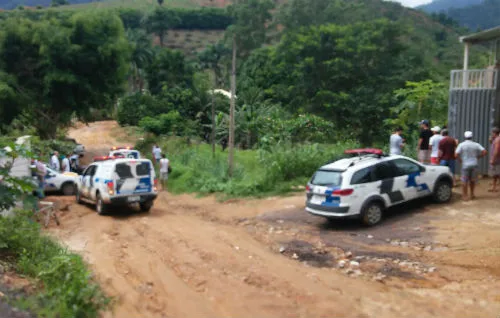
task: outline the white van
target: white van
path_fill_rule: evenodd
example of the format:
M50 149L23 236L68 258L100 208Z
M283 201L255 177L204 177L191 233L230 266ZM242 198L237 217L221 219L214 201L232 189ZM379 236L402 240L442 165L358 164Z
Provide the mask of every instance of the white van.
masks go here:
M96 211L100 214L104 214L110 206L114 206L135 204L139 204L141 210L147 212L152 208L153 203L157 196L157 180L152 162L147 159L111 158L106 160L95 162L88 166L83 173L77 180L76 199L79 204L85 201L93 202L96 206Z

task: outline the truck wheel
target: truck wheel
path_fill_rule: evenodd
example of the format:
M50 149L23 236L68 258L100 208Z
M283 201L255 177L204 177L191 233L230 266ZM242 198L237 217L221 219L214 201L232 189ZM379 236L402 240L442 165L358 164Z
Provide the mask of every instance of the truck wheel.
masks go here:
M151 200L149 201L145 201L147 202L140 203L140 208L142 212L149 212L153 205L153 201Z
M361 214L362 220L363 223L368 226L373 226L380 222L382 218L383 212L383 208L382 204L376 201L372 201L374 202L370 202L366 205L364 207Z
M445 203L450 201L452 196L452 186L450 182L442 181L440 181L436 184L433 195L434 200L438 203Z
M66 196L69 196L75 194L75 185L71 183L66 183L64 184L63 184L61 189L62 193Z
M107 206L103 201L101 195L98 193L96 196L96 210L99 215L103 215L105 214L107 210Z

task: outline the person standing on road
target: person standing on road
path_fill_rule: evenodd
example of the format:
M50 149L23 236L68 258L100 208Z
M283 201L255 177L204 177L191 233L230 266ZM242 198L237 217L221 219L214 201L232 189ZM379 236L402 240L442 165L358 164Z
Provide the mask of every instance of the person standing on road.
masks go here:
M45 165L42 161L38 160L36 160L35 164L38 183L38 189L37 193L39 198L41 199L45 197L44 192L45 177L47 173L47 170ZM39 156L42 157L44 156Z
M68 154L67 156L63 156L61 167L62 172L70 172L70 164L69 157L70 155Z
M161 157L163 157L159 160L160 168L160 177L161 189L162 191L166 189L167 182L168 180L168 176L170 169L170 161L166 158L165 154L162 154Z
M430 152L429 141L433 134L430 130L429 127L429 121L427 120L422 120L420 123L421 127L421 131L417 149L418 153L418 161L424 164L429 164L430 162Z
M442 129L442 135L443 137L439 143L438 150L439 161L440 165L449 167L450 170L453 175L454 185L457 181L455 177L456 169L455 153L457 146L457 142L455 138L450 137L447 129Z
M491 140L492 138L490 153L490 175L493 179L492 187L487 191L492 192L498 192L497 188L500 178L500 129L496 126L492 131Z
M155 144L152 151L154 162L157 163L161 160L162 156L162 152L160 146L159 148L157 144Z
M58 159L59 154L58 151L54 151L54 152L51 158L50 165L51 169L56 170L54 171L60 172L60 166L59 157Z
M431 153L431 164L434 165L438 165L440 164L439 159L439 144L443 137L440 133L441 129L437 125L430 130L432 131L434 135L430 138L429 142L429 146Z
M390 137L390 154L393 155L400 155L402 154L402 150L404 147L404 141L402 137L401 138L402 128L398 127Z
M459 144L456 150L456 156L458 160L462 163L462 183L463 181L462 190L462 196L463 200L468 200L468 189L470 186L470 198L471 200L475 199L474 191L477 180L477 175L478 159L486 156L487 152L479 143L472 141L473 134L471 131L467 131L464 133L465 141Z

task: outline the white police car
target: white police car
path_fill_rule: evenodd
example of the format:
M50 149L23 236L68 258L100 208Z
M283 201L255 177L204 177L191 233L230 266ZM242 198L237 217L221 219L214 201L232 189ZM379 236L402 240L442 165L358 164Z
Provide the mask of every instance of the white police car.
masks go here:
M108 155L108 156L113 157L120 157L127 158L140 159L141 155L139 151L134 149L129 146L125 146L127 147L112 147Z
M107 157L103 158L99 158L89 165L78 179L77 184L76 199L79 204L86 200L96 204L96 211L100 214L104 214L110 205L120 205L139 204L141 210L147 212L152 208L153 203L157 196L157 180L155 176L154 166L150 160L146 159L137 159Z
M379 149L359 149L346 151L346 153L356 155L355 157L342 159L322 167L314 174L307 186L306 211L312 214L332 218L359 217L366 225L375 225L381 221L384 209L411 200L427 196L433 197L437 202L444 203L451 199L453 179L448 167L440 166L425 166L410 158L395 155L387 156Z
M65 172L61 173L54 170L50 168L45 164L47 173L46 173L44 185L44 192L60 192L66 195L71 195L75 194L75 188L77 180L78 174L71 172ZM36 167L33 165L31 165L31 170L35 171ZM37 184L37 181L34 181L34 184ZM36 178L33 179L36 180Z

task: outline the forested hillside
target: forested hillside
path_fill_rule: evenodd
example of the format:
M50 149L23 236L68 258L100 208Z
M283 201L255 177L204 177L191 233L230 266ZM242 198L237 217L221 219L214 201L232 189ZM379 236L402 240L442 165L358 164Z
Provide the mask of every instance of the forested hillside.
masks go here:
M448 11L448 16L458 22L462 25L467 27L474 31L481 29L486 29L498 26L500 25L500 0L484 0L482 3L462 8L453 8Z
M417 8L429 13L438 13L443 11L447 11L452 8L463 8L468 6L480 4L484 0L433 0L432 2L418 7Z

